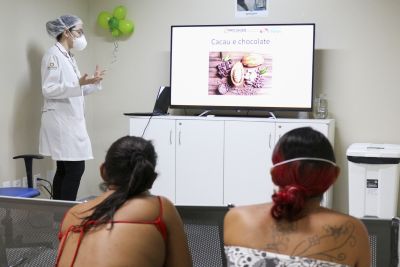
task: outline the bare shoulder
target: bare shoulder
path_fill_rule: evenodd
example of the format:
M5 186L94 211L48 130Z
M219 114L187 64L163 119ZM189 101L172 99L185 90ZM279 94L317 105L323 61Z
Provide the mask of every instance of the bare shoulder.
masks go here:
M174 214L177 213L177 210L174 204L171 200L166 197L162 196L157 196L160 198L161 202L164 212L165 215L169 215L170 213Z
M175 267L187 267L192 266L192 262L190 254L187 240L186 235L184 231L184 226L181 218L174 204L167 198L163 196L159 196L163 210L163 219L167 227L168 236L167 241L167 253L165 262L165 266L168 267L172 266Z
M262 204L258 204L242 206L238 206L236 207L230 208L228 213L246 215L246 214L255 212L260 210L264 210L264 211L272 204L268 203L264 203Z
M367 231L365 226L360 219L356 218L352 216L335 211L327 209L324 209L323 215L324 219L325 223L332 225L349 225L353 228L354 228L355 233L357 233L363 235L367 235Z
M320 212L313 214L309 220L305 219L302 223L301 229L306 229L307 221L311 223L311 227L313 234L312 238L318 240L317 244L299 250L298 247L291 253L306 256L316 257L327 260L331 257L341 255L341 257L331 258L336 261L348 264L354 266L369 266L370 252L368 236L368 233L362 221L354 217L342 213L327 209L321 208ZM304 236L301 238L308 238L310 237Z
M162 196L159 196L159 199L160 198L163 211L163 218L167 225L175 225L177 221L180 224L181 219L177 210L173 202L166 197Z
M163 205L164 206L167 208L174 208L175 210L175 206L173 202L168 198L164 196L157 196L160 198Z
M226 223L232 221L242 220L246 220L250 218L253 220L257 218L258 216L262 216L269 212L270 208L271 208L271 204L267 203L263 204L260 204L244 206L240 206L232 208L228 211L225 217L225 221Z
M269 212L270 208L270 204L259 204L255 205L243 206L232 208L230 209L225 216L224 221L224 241L226 245L235 244L241 244L244 239L250 239L252 238L248 235L252 233L257 233L259 229L260 222L264 223L268 221Z
M62 224L62 231L72 225L79 225L84 218L89 215L89 214L91 210L94 206L94 204L89 202L84 202L86 203L80 203L72 207L68 210L64 216L64 218Z

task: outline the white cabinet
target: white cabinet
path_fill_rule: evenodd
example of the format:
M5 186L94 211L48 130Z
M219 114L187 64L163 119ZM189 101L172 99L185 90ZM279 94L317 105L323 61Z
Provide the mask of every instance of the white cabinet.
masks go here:
M273 186L270 175L271 159L273 149L278 139L285 133L291 129L308 126L320 131L334 144L334 120L274 119L266 118L206 117L176 116L161 116L159 117L152 117L150 122L148 117L130 117L130 135L140 136L144 133L144 137L153 141L158 157L157 171L159 176L150 192L166 196L179 205L192 205L217 206L229 204L242 205L271 201ZM324 206L331 207L331 190L325 196Z
M176 205L205 205L209 206L216 205L221 206L223 203L223 178L223 143L224 121L188 120L177 120L176 125L176 136L177 140L176 147Z
M243 205L270 201L273 190L273 184L271 180L269 170L271 166L271 154L274 146L275 128L275 123L269 123L253 121L225 121L224 168L224 205L228 204Z
M165 196L174 202L176 201L175 196L175 120L152 118L149 122L149 118L136 118L130 120L130 135L135 136L142 136L147 139L152 141L158 155L157 162L156 171L158 175L150 192L156 195L161 195Z

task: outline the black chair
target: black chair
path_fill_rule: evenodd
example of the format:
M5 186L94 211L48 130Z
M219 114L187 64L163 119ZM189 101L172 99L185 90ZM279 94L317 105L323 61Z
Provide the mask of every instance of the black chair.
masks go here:
M223 236L223 223L224 217L229 207L180 206L176 206L177 209L184 223L184 228L186 233L194 267L217 267L226 266L226 259L224 251Z
M52 200L42 199L6 197L0 196L0 266L31 266L33 267L54 266L57 253L58 244L59 244L57 235L59 230L60 223L66 211L78 202Z
M31 154L23 154L25 155L20 155L13 157L13 159L17 159L22 158L24 159L26 171L28 188L20 187L10 187L0 188L0 196L22 197L31 198L38 196L40 193L38 189L34 188L33 187L33 180L32 169L33 159L43 159L43 156L39 155Z
M22 155L14 156L13 159L20 159L20 158L24 159L25 166L26 170L27 178L28 188L33 188L33 175L32 173L33 159L43 159L44 157L40 155L34 154L24 154Z
M399 263L399 231L400 219L396 217L392 219L364 218L361 219L365 225L368 231L369 236L369 240L371 251L371 267L397 267Z

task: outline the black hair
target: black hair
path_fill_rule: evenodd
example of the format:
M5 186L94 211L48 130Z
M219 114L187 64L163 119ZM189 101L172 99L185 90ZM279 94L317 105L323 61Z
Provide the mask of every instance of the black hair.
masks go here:
M56 39L59 43L61 40L62 36L64 32L60 33L59 35L57 35ZM69 28L68 27L68 31L72 32L71 31L77 26L73 26Z
M157 157L154 147L151 142L140 137L126 136L115 141L109 149L105 157L103 177L105 187L110 188L116 188L114 192L104 200L93 208L93 213L83 219L81 226L91 221L96 221L96 225L109 223L113 218L115 213L127 200L144 192L150 189L157 176L155 169Z
M332 146L327 138L320 132L315 130L310 127L302 127L291 130L281 137L275 149L280 151L280 154L284 158L280 160L288 160L293 158L304 157L313 157L326 159L335 162L335 157Z

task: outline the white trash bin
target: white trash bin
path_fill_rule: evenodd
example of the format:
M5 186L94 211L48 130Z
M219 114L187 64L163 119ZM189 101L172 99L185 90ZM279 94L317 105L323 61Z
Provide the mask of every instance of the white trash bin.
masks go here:
M399 187L399 177L400 171L399 167L400 159L400 145L388 144L355 143L348 148L346 153L348 161L349 201L349 214L359 218L366 217L391 218L396 217Z

